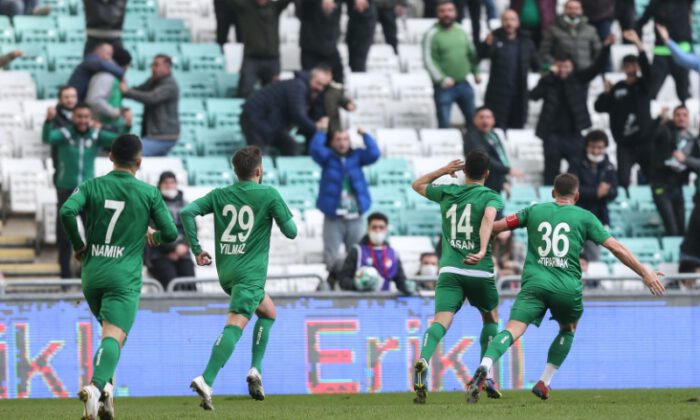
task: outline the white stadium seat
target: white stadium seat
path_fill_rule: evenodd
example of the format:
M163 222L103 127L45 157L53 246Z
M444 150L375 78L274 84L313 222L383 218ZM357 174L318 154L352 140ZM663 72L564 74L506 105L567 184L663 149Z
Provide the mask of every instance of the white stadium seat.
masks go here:
M243 58L243 44L239 43L229 43L224 44L224 48L225 64L226 72L231 73L238 73L241 67Z
M397 100L410 100L429 101L433 100L433 84L427 72L423 70L419 72L405 74L401 73L395 73L390 75L390 79L393 90L393 97Z
M420 129L420 136L425 156L438 156L456 159L464 154L462 133L456 129Z
M407 157L422 156L421 146L416 131L412 129L379 129L377 132L377 142L382 152L382 156L389 157Z

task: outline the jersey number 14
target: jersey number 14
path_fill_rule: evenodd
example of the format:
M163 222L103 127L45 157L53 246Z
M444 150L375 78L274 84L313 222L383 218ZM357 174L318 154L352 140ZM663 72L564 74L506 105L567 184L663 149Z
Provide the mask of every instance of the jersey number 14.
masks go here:
M451 226L450 237L453 241L457 238L457 234L464 234L467 240L470 238L473 232L473 228L471 224L471 204L467 204L463 210L461 215L458 220L457 213L457 205L453 204L447 212L446 216L450 221Z

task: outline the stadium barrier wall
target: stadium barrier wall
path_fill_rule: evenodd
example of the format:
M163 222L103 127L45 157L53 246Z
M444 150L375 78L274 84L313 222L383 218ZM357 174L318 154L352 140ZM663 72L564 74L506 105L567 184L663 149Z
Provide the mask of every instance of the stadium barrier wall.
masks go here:
M267 394L351 393L402 392L410 390L411 367L419 352L422 336L433 315L433 298L399 296L323 293L313 296L274 296L278 309L262 371ZM571 352L552 385L556 388L700 387L700 292L654 298L647 294L606 296L598 294L585 299L585 311ZM92 375L92 356L100 341L99 326L79 295L8 295L0 300L0 398L71 397ZM220 294L168 293L143 295L137 319L123 351L114 380L118 396L191 395L188 382L202 371L208 359L211 346L223 327L229 300ZM465 305L431 361L430 390L462 390L478 364L481 318L475 310ZM545 363L549 346L558 331L556 322L545 320L540 328L532 327L497 364L496 378L503 389L529 388L539 377ZM245 375L250 365L252 325L248 326L233 355L220 374L214 387L216 394L247 394ZM499 308L503 324L516 294L504 291Z

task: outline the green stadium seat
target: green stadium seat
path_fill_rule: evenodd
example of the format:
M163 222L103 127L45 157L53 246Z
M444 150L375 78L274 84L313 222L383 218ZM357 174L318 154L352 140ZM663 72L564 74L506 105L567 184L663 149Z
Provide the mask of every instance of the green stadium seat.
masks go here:
M57 17L57 27L59 31L59 36L62 42L79 42L84 43L86 39L85 25L85 21L84 17L78 16L69 16L65 15Z
M43 0L40 2L42 6L51 6L51 16L61 17L71 14L70 5L71 7L70 1L64 0Z
M664 258L664 262L679 262L680 258L680 247L683 240L683 236L666 236L662 238L662 246Z
M406 204L409 209L426 210L435 211L440 212L440 205L420 195L414 191L410 188L406 188Z
M611 234L616 237L623 237L631 235L631 230L628 224L630 209L614 208L609 205L609 213L610 221L608 229Z
M63 71L51 72L45 71L47 72L37 72L32 74L37 88L37 95L39 99L46 99L57 98L59 88L66 84L71 74L71 71Z
M147 22L151 35L151 40L155 42L171 42L176 43L189 42L191 41L190 32L186 27L182 19L167 19L155 17L148 20Z
M145 43L149 41L149 32L144 19L141 16L137 15L136 16L127 14L123 25L122 36L123 42L127 44L136 43Z
M10 21L9 17L0 14L0 44L12 44L15 42L15 38L14 29Z
M10 65L10 70L22 70L31 72L33 74L40 74L49 71L48 60L44 46L37 43L28 43L30 44L2 45L2 54L6 54L17 49L23 50L23 56L15 59Z
M184 159L188 157L196 157L198 153L198 148L196 142L180 139L175 145L168 153L169 156L179 157Z
M636 204L653 203L652 191L650 186L630 186L628 189L628 193L630 201Z
M309 185L317 188L320 181L321 173L321 169L310 157L304 156L298 157L278 157L276 161L281 180L284 185Z
M289 185L285 186L279 186L278 190L282 198L283 198L290 208L299 210L301 213L302 211L315 208L316 197L312 190L308 186L300 185Z
M405 208L407 200L406 195L406 190L389 185L385 185L381 186L375 186L370 188L370 193L372 200L372 206L387 208L396 208L397 210Z
M412 182L414 177L413 172L408 162L403 159L395 159L389 158L387 159L380 159L374 164L367 167L367 172L369 176L369 180L372 185L408 185Z
M135 52L138 59L138 67L143 70L151 69L150 68L153 59L156 55L163 54L170 56L173 62L173 68L177 70L182 68L182 65L177 44L173 43L163 43L159 42L157 43L140 43L136 44Z
M30 43L36 43L44 45L50 43L56 43L60 41L58 28L53 17L45 16L15 16L13 22L17 41L27 44Z
M514 185L511 189L511 196L508 203L518 207L526 207L534 203L551 201L551 199L547 199L545 198L541 200L537 198L537 192L533 186L523 185ZM551 195L547 196L551 198Z
M62 43L58 44L53 44L47 49L47 53L49 62L49 68L53 71L65 71L69 72L74 70L76 66L80 64L83 60L83 43Z
M223 156L229 159L234 152L245 145L242 133L232 128L216 128L200 127L195 130L195 136L201 152L205 156Z
M156 16L157 12L157 2L153 0L130 0L127 2L126 13L128 15Z
M201 98L203 99L216 97L217 94L216 83L211 74L200 72L193 73L177 73L175 76L179 86L181 98Z
M207 115L204 103L201 99L181 99L179 102L179 118L181 126L188 127L204 127L208 125Z
M617 238L620 242L630 249L630 251L636 255L640 262L656 267L663 261L663 257L659 243L659 241L655 238ZM617 261L615 258L606 248L602 248L601 256L604 262L611 264Z
M663 224L658 213L651 203L652 208L644 210L631 211L626 214L626 221L629 228L629 231L632 236L641 238L648 237L658 237L662 235L664 231Z
M224 71L224 57L218 44L204 44L184 43L179 46L186 70L193 71L205 70L212 71Z
M190 185L207 186L222 186L232 184L234 180L232 170L228 160L223 157L189 157L184 160L189 176Z
M217 88L218 96L224 98L232 98L236 96L240 77L239 73L228 73L224 71L222 72L216 72L215 77Z
M126 79L130 87L141 85L145 82L150 78L152 74L150 69L146 70L139 70L135 67L130 67L126 74Z
M403 235L422 236L427 236L431 238L434 238L440 234L442 226L442 221L441 214L438 212L421 210L404 210L401 215L402 231Z
M239 119L242 112L242 108L245 101L243 99L223 98L211 98L205 100L205 103L209 119L209 125L213 127L224 127L229 126L240 127Z
M683 187L683 194L685 202L686 208L688 208L690 203L690 207L692 210L694 196L696 193L696 189L692 186L686 185L684 186Z
M275 166L273 159L269 156L263 156L262 160L263 172L263 179L264 183L272 185L279 185L279 175L278 171Z

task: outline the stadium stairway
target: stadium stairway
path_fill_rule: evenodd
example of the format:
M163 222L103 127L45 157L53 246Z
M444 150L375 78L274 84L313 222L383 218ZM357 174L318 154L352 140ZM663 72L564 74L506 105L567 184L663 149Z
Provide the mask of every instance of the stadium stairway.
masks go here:
M33 238L21 235L16 235L11 231L24 232L35 230L26 228L28 224L22 219L14 219L8 219L8 225L0 225L0 272L6 280L10 280L14 278L45 278L50 277L55 278L59 276L59 267L57 263L40 261L36 256L34 246L35 239Z

